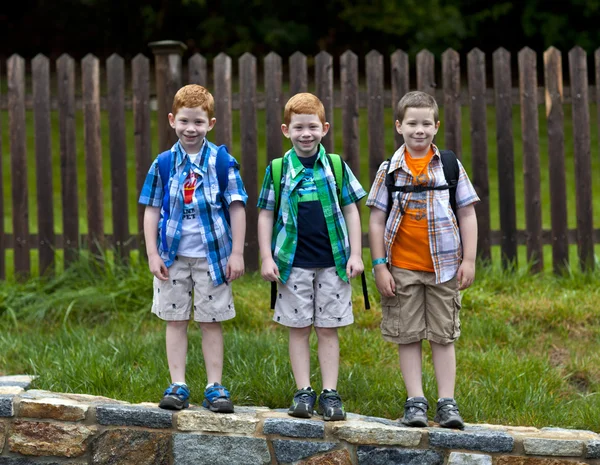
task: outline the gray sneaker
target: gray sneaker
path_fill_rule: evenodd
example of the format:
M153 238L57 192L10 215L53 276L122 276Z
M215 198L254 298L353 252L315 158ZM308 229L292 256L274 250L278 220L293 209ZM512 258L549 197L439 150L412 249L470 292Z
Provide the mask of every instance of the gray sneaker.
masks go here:
M437 404L437 408L436 415L434 419L440 426L445 428L464 429L464 422L459 412L456 402L453 398L441 398Z
M401 420L401 423L407 426L420 427L427 427L428 425L427 413L428 407L428 400L424 397L414 397L407 400L404 407L404 416Z

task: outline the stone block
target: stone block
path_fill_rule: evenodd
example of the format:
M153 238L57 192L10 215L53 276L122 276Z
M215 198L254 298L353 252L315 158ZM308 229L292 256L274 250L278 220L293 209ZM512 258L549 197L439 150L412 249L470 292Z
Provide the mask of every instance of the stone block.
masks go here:
M152 428L171 428L173 424L172 417L173 413L164 409L154 408L149 408L138 406L114 404L104 404L96 407L96 418L98 423L104 425L127 426L136 426Z
M5 442L6 441L7 425L5 422L0 422L0 454L1 454L4 448Z
M92 452L91 465L165 465L170 464L171 434L167 433L135 430L116 429L106 431L97 437L92 444Z
M386 447L364 446L358 446L357 451L358 465L443 465L444 461L443 455L436 451L420 449L405 449Z
M16 386L0 386L0 396L5 395L18 395L23 393L26 392L23 388Z
M253 434L256 430L257 425L259 421L255 414L240 414L236 413L230 414L225 414L215 413L203 408L197 409L190 409L182 411L177 415L177 428L181 431L189 431L212 432L226 433L247 434Z
M56 462L41 462L25 458L15 457L0 457L0 465L61 465ZM83 463L81 464L73 463L73 465L83 465Z
M494 465L587 465L586 462L568 460L564 459L548 458L537 458L517 456L501 456L495 458Z
M524 452L528 455L560 456L565 457L575 457L583 455L584 445L583 441L554 439L534 438L526 438L523 441Z
M511 436L501 431L480 430L476 428L462 431L454 430L443 430L436 428L431 428L429 431L429 442L430 446L448 449L456 449L471 450L485 452L512 452L514 445L514 438Z
M96 428L80 425L26 421L16 420L9 431L8 442L10 451L24 455L45 456L77 457L83 455L87 449L88 439L96 432Z
M317 454L330 451L339 446L337 443L293 440L273 440L272 443L277 463L290 463L305 459Z
M0 376L0 386L16 386L20 387L24 389L28 389L33 381L37 376L23 375L13 375L11 376Z
M68 399L47 398L38 400L32 399L22 399L19 403L19 407L18 411L20 417L53 419L65 421L79 421L85 419L88 406Z
M416 428L403 428L396 426L389 426L382 424L371 422L357 422L348 421L334 424L332 428L333 434L340 439L355 444L363 445L368 444L391 445L396 445L406 447L415 447L420 443L424 430Z
M309 459L298 462L297 465L353 465L349 451L345 449L337 450L316 456L309 458Z
M447 465L492 465L492 457L488 455L475 454L452 452L449 457Z
M264 434L274 434L288 437L303 438L324 438L325 429L322 421L298 419L269 418L264 421L263 430Z
M597 459L600 458L600 441L589 441L586 445L587 452L586 454L586 458L593 458Z
M14 408L13 403L15 396L13 395L0 395L0 417L14 417Z
M266 465L272 463L266 440L261 438L191 434L174 434L173 439L173 463L180 465L197 465L201 464L220 465L258 465L262 464Z

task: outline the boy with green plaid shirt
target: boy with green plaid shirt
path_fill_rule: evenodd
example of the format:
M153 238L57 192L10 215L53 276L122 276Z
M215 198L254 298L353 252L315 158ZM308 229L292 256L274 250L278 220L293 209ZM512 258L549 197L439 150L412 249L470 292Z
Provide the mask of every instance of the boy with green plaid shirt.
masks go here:
M337 328L353 323L350 278L357 276L363 272L360 217L356 204L366 193L347 165L343 162L343 181L341 186L337 186L330 157L326 153L321 141L329 129L322 102L313 94L301 93L292 97L285 106L282 133L292 141L292 148L284 156L282 166L280 198L276 199L271 167L267 168L259 198L258 238L262 262L261 274L266 281L279 281L274 320L289 328L289 350L292 369L298 389L288 413L294 417L311 418L317 397L310 385L310 353L309 338L313 324L318 338L318 353L323 385L318 404L318 413L323 415L324 420L344 420L346 415L337 387L339 367L339 344ZM340 188L340 201L336 190Z

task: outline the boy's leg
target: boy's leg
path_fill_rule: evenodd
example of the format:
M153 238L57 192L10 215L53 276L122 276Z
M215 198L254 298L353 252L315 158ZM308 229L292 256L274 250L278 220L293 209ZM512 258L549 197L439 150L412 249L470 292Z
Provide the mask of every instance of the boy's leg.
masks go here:
M422 384L422 360L421 341L409 344L399 344L398 347L400 367L407 391L407 397L422 397L424 396Z
M454 343L444 345L433 342L430 342L432 353L432 357L438 388L438 396L441 398L453 398L454 394L456 374L456 360Z
M289 353L292 369L298 390L310 386L310 349L309 340L312 326L301 328L289 327Z
M180 383L185 384L186 360L188 344L187 329L189 321L167 321L166 334L166 351L170 374L172 383Z
M318 355L322 378L323 389L336 390L339 372L339 341L337 328L314 327L318 338Z
M221 384L223 367L224 353L224 348L223 335L221 323L218 322L214 323L199 323L202 334L202 348L206 370L207 380L208 384L215 383Z

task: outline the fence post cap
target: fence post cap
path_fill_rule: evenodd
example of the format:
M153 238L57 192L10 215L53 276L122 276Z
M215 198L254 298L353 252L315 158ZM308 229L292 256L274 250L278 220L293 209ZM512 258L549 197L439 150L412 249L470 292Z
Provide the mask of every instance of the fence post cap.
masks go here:
M154 55L161 55L176 54L180 55L187 50L187 46L183 42L171 40L165 40L161 41L150 42L148 45L151 48Z

